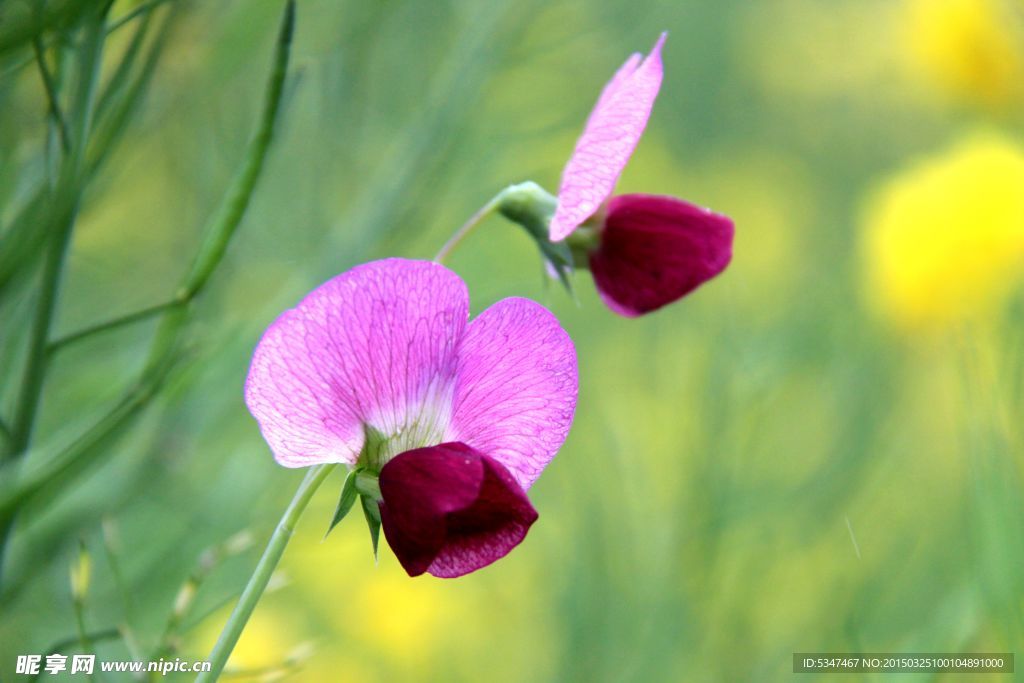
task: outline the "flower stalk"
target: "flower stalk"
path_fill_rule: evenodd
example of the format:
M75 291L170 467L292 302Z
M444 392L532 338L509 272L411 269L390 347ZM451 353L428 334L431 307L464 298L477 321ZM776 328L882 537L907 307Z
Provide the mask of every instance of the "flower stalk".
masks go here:
M278 524L242 594L236 606L224 627L208 659L211 664L211 670L200 674L195 683L210 683L219 677L244 628L268 584L293 534L298 521L317 489L335 468L336 464L324 464L310 467Z
M433 259L436 263L442 263L469 234L490 215L497 212L509 219L526 227L532 237L546 239L547 224L555 210L557 199L531 180L506 187L467 220L448 240ZM533 223L543 226L543 230L533 230Z
M442 265L445 260L470 233L499 207L505 191L502 191L475 213L448 239L435 256L433 260Z
M549 272L559 280L568 292L572 294L571 274L573 269L573 255L567 244L555 243L548 238L549 226L557 207L557 199L535 182L526 181L507 187L496 195L455 232L434 258L435 263L443 263L447 257L486 217L496 212L524 228L536 245Z

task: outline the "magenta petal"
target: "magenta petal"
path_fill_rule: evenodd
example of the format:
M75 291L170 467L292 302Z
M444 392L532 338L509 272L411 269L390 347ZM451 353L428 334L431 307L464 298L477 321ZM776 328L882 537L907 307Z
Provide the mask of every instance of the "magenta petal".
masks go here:
M550 239L555 242L564 239L599 209L602 204L612 193L618 179L639 141L648 121L662 81L661 49L667 34L662 34L647 57L637 66L638 55L631 56L604 89L563 172L556 211L550 225Z
M498 302L483 312L468 325L461 347L453 416L446 440L463 442L495 459L511 472L524 490L530 486L562 445L569 431L576 404L578 384L575 348L570 338L550 312L535 302L520 298L510 298Z
M438 436L448 423L457 362L456 351L468 319L468 293L462 280L450 270L430 262L390 259L360 265L324 283L271 324L255 349L245 389L245 400L279 463L292 468L330 462L355 463L364 442L364 424L388 435L412 428L426 429L436 424Z
M462 443L446 443L441 445L404 452L391 459L381 470L379 482L383 500L380 504L382 524L386 539L410 577L427 571L441 578L452 578L475 571L503 557L521 542L538 515L522 489L508 471L498 462Z
M621 315L633 317L655 310L682 297L721 272L731 260L734 229L731 219L675 198L635 194L618 196L611 200L599 247L590 257L590 268L600 295L610 308Z

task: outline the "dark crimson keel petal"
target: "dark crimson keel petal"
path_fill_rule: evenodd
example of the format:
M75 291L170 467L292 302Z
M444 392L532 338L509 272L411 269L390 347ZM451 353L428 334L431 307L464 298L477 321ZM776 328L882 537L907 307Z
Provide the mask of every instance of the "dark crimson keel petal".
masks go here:
M612 310L627 317L634 317L653 311L681 298L721 272L731 260L734 229L732 220L727 217L672 197L633 194L617 196L610 201L599 247L590 256L590 268L600 295Z
M515 478L497 461L458 441L404 452L393 458L381 470L379 482L383 500L380 504L382 524L386 539L408 574L413 577L426 572L445 578L457 577L479 569L503 557L521 542L538 515Z

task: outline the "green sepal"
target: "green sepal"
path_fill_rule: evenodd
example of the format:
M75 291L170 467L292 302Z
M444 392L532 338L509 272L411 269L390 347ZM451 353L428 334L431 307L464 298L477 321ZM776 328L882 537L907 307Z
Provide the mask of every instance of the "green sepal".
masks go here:
M335 513L328 529L324 537L325 539L338 523L346 516L353 506L357 498L356 479L361 468L355 468L349 471L342 488L340 496Z
M375 499L369 496L360 496L363 511L369 528L375 562L379 560L379 554L378 552L381 521L378 503Z
M508 187L501 193L497 209L504 217L522 226L535 243L544 262L557 277L568 293L575 298L572 283L574 264L572 251L565 242L551 242L549 238L549 226L557 205L557 199L535 183L529 181Z

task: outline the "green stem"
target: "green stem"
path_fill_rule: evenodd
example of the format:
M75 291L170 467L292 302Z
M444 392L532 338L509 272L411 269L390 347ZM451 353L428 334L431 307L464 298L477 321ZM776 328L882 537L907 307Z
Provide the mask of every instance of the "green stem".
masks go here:
M112 519L108 517L102 521L102 543L108 567L109 567L115 588L121 599L122 609L122 621L117 630L122 639L131 659L138 661L143 661L144 657L139 648L132 624L134 612L132 596L121 567L121 563L118 557L118 545L116 528Z
M71 152L71 143L66 121L59 103L56 82L49 68L46 63L44 46L40 37L36 36L33 40L33 47L41 78L48 101L49 114L57 129L62 150L66 156Z
M138 6L121 17L111 23L107 30L108 35L116 31L142 14L148 15L154 9L168 0L151 0Z
M13 436L9 457L18 457L29 444L45 376L46 356L46 341L55 311L59 285L74 216L67 216L59 230L59 234L51 237L52 241L46 253L36 311L30 333L28 352L22 383L22 390L16 406L12 428Z
M10 488L0 486L0 519L12 518L14 512L38 494L44 487L72 474L89 463L89 454L106 452L99 448L113 437L126 422L136 414L153 395L163 378L160 374L146 377L123 397L117 405L87 431L54 457L21 474Z
M468 219L448 240L442 247L433 259L437 263L442 263L467 236L486 218L496 211L505 195L504 189Z
M90 174L95 174L119 143L129 126L130 118L137 109L153 79L155 71L178 19L177 11L182 5L175 3L164 15L137 68L123 61L109 80L97 103L97 112L100 116L87 163ZM137 43L141 48L141 42L148 31L150 14L137 28L126 51L132 51ZM134 72L134 76L127 80L130 72Z
M5 446L10 443L13 437L10 429L0 416L0 437L3 441Z
M208 232L193 266L182 279L177 298L164 310L161 322L151 345L146 363L136 382L115 406L86 432L63 451L20 476L9 486L0 486L0 539L4 534L5 519L48 486L82 471L92 462L112 452L100 447L123 428L145 405L158 389L174 364L177 341L187 319L188 303L195 297L220 261L229 240L243 217L265 159L279 110L294 23L294 1L290 0L286 6L272 71L257 132L250 144L244 165L226 195L214 221L207 228Z
M73 602L75 616L76 626L79 638L79 645L82 651L88 653L93 651L93 644L91 640L85 624L84 604L82 599L76 598ZM95 674L89 674L89 680L95 680Z
M139 22L137 27L121 57L117 67L109 78L103 91L98 98L96 108L97 119L104 119L110 107L119 94L123 93L127 86L133 67L137 62L154 16L150 11Z
M107 35L114 33L142 14L147 14L160 5L171 0L152 0L135 8L116 20L110 23L106 30ZM34 60L35 56L28 56L12 65L0 75L0 81L7 81L10 77L31 64ZM36 34L42 34L46 29L46 25L39 25ZM43 47L47 49L53 46L53 42L49 44L44 43Z
M13 449L10 454L17 457L29 444L45 376L47 339L52 322L66 253L75 221L82 182L82 163L92 120L93 104L99 72L103 44L105 7L86 28L80 55L81 60L74 106L75 126L73 133L71 153L65 158L55 195L56 234L51 235L49 248L46 253L36 313L31 329L21 393L17 401L13 426Z
M295 20L295 0L289 0L286 4L278 39L273 69L269 81L259 126L255 137L251 140L248 153L244 164L235 177L226 197L211 220L209 229L189 272L176 295L177 299L188 299L194 296L201 290L220 261L235 230L241 221L247 207L272 139L284 84Z
M42 392L47 364L46 345L56 306L56 302L66 254L74 227L82 186L84 182L82 171L86 148L92 122L93 108L105 33L105 19L110 2L103 4L86 25L79 55L79 72L73 104L74 127L70 154L64 158L59 179L53 195L55 233L48 236L51 241L46 253L36 311L31 327L21 391L17 399L12 427L12 439L0 453L0 461L19 458L28 449ZM2 576L4 555L14 522L15 509L0 515L0 576Z
M47 347L47 354L51 356L64 348L90 336L108 331L146 319L183 302L174 300L152 306L114 319L93 325L50 342Z
M209 657L212 670L199 674L195 683L210 683L219 677L247 622L255 608L283 554L286 547L294 532L296 524L316 490L335 468L336 464L324 464L310 467L277 526L239 601L224 627Z

